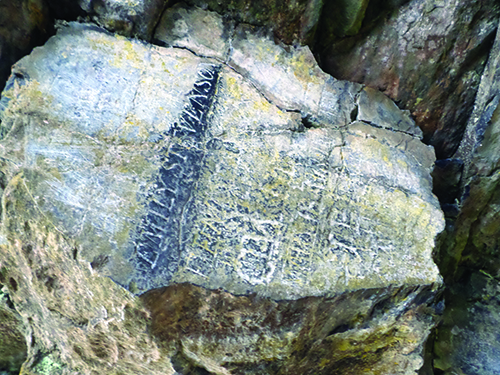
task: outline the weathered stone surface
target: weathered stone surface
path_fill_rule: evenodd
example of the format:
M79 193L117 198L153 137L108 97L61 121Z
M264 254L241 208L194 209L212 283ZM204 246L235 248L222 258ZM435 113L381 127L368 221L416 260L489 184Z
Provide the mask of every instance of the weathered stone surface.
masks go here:
M323 68L335 77L362 83L381 90L404 108L411 111L419 127L423 130L426 141L435 146L438 159L451 157L458 147L473 105L475 95L498 21L500 8L495 0L471 2L455 1L413 0L401 6L371 27L369 23L357 35L342 39L315 51L321 58ZM325 34L322 40L329 40Z
M185 48L192 51L196 51L200 56L212 57L222 61L226 61L230 50L230 40L228 37L234 33L234 22L224 20L220 15L215 12L206 11L196 7L192 8L181 3L165 10L161 18L155 31L154 40L156 44L181 48Z
M497 110L500 99L500 85L498 82L500 75L500 36L497 30L497 32L494 44L490 52L489 59L481 80L476 99L473 113L470 118L462 141L459 148L454 156L463 160L465 165L464 178L463 186L469 183L477 175L490 175L499 167L498 140L498 115Z
M102 271L124 286L133 283L142 291L174 282L191 282L211 288L222 287L237 294L251 290L275 298L295 298L356 289L436 281L439 273L430 258L434 235L441 229L442 217L430 188L429 170L433 161L433 152L412 136L369 126L350 117L357 104L364 116L363 99L356 103L357 86L331 80L308 60L307 48L288 53L281 51L282 63L263 71L270 58L279 58L271 41L260 41L245 31L244 38L232 41L233 51L228 62L234 69L178 49L161 49L115 38L85 27L74 26L16 65L18 93L13 90L4 117L6 130L16 117L8 115L27 99L39 94L42 113L25 126L26 145L10 144L10 160L26 169L24 176L37 204L59 229L79 242L83 256L90 261L106 256ZM300 115L314 119L319 128L303 130ZM396 229L402 221L406 225L400 234ZM49 55L57 57L40 66ZM143 60L149 61L148 71L143 68ZM73 52L75 40L81 48ZM264 95L249 85L250 80Z
M4 0L0 2L0 91L2 91L10 74L11 66L20 58L30 52L33 47L42 43L46 40L49 29L49 17L47 5L43 0Z
M479 266L494 276L500 276L500 258L498 250L500 247L498 234L500 230L498 206L500 199L498 185L500 178L500 149L499 144L500 122L498 118L498 104L500 100L500 86L498 82L500 75L500 60L498 52L500 48L500 38L498 34L493 49L482 79L475 106L474 112L470 119L464 139L455 157L464 160L464 168L461 186L462 193L460 214L454 224L453 232L444 247L441 254L441 261L442 267L446 267L446 273L453 280L460 265L475 268Z
M208 43L198 32L162 34L156 38L179 48L163 48L108 34L93 26L72 24L16 65L8 87L2 98L2 168L6 185L2 201L2 265L8 270L13 302L37 341L31 344L26 372L48 365L53 373L102 371L106 366L122 373L267 373L331 373L337 368L385 373L413 374L421 365L420 351L430 328L440 277L431 255L435 235L443 228L443 216L432 193L429 173L434 159L433 149L421 143L415 125L391 103L359 85L335 80L318 69L308 47L281 48L249 26L240 25L227 35L222 31L230 29L214 13L206 13L207 29L229 41ZM230 313L216 308L217 321L205 314L209 300L241 304L233 325L237 330L243 317L263 332L257 336L251 328L222 342L211 342ZM174 314L185 314L186 323L203 317L209 326L205 334L179 333L169 315L169 300L179 298L186 295L186 303ZM152 315L152 331L159 345L145 332L149 319L136 298L119 284L136 294L160 287L167 287L142 296ZM271 322L288 311L302 312L310 302L304 315L275 325ZM197 21L203 14L178 7L178 15ZM225 352L248 346L237 360L228 359ZM173 329L159 329L164 322ZM343 352L332 358L331 351Z
M276 37L288 44L296 42L305 44L312 42L322 9L323 2L320 0L301 0L297 1L285 0L233 0L221 2L213 0L186 0L186 3L197 6L203 9L208 9L228 16L239 23L245 23L259 26L263 26L273 31Z
M498 327L500 323L500 286L498 281L486 273L474 272L463 277L462 283L452 285L446 293L446 309L444 314L443 323L439 326L437 340L435 344L435 350L434 367L443 374L496 374L500 369L500 342L498 336Z
M401 112L389 98L375 90L350 83L336 81L322 71L317 65L308 47L283 47L270 42L262 43L263 31L247 25L241 25L235 29L232 23L225 20L216 13L203 11L199 9L187 9L181 6L175 6L165 12L155 34L156 41L167 46L185 48L194 52L198 55L214 58L226 62L254 85L268 99L281 109L300 112L305 122L311 127L322 123L344 123L356 120L367 122L377 127L404 132L421 137L421 131L405 111ZM214 38L207 38L207 34L213 36L221 36L221 40ZM334 109L330 108L333 100L337 102ZM289 65L284 66L285 60Z
M150 42L156 25L159 19L166 2L166 0L101 0L97 1L89 0L82 0L78 1L70 0L46 0L52 11L57 18L68 20L75 20L77 16L83 16L88 18L99 25L111 31L127 36L135 36Z
M17 313L13 308L12 303L7 292L7 287L0 284L0 373L19 373L22 364L25 360L27 356L27 349L24 331L25 329L20 318ZM1 272L5 270L0 270L0 281L4 281Z
M357 119L386 129L398 131L422 138L422 131L415 124L408 113L400 111L397 107L394 102L390 100L387 96L376 90L368 87L365 87L359 96L358 103L359 112L357 116Z
M460 187L460 211L457 217L448 219L447 231L443 233L438 259L438 263L450 287L446 295L446 308L443 325L439 327L435 349L436 357L434 361L435 367L445 374L455 374L458 368L462 373L483 374L494 374L499 371L498 352L498 327L499 319L498 296L498 278L500 274L499 234L500 230L500 160L498 106L500 99L500 36L497 31L497 36L481 81L472 116L469 120L463 141L454 157L458 160L463 160L463 170Z
M169 353L163 355L157 343L147 332L151 316L136 298L109 279L101 277L91 268L88 262L79 260L77 245L60 233L40 212L34 203L21 176L17 176L4 190L2 211L3 215L0 249L2 273L8 287L11 300L21 316L27 331L28 358L22 367L21 374L25 375L94 374L98 373L115 374L134 374L141 373L174 375Z
M364 290L348 293L329 299L310 297L294 301L274 301L253 295L247 296L235 296L221 290L210 291L188 284L178 284L173 286L150 291L141 297L152 313L152 332L164 342L177 342L181 349L172 362L179 373L191 373L193 367L205 368L212 373L219 374L374 374L404 373L413 374L422 366L421 352L423 340L432 322L429 307L423 307L435 297L433 287L408 287Z

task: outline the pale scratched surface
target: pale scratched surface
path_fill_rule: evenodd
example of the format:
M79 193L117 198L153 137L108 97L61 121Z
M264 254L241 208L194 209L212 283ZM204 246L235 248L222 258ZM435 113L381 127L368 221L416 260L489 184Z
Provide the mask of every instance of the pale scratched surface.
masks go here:
M13 131L1 140L16 168L10 167L10 176L20 171L36 205L59 229L77 242L81 256L88 260L106 259L99 271L128 288L132 281L139 291L184 281L211 288L222 288L234 293L256 292L277 299L330 295L343 291L406 284L429 284L440 279L431 255L435 236L444 226L437 199L431 194L429 171L434 152L409 135L376 128L354 120L359 86L334 80L311 67L307 51L274 54L247 64L242 72L235 71L219 61L194 56L189 51L149 46L75 25L75 32L70 29L16 65L24 77L14 84L7 109L3 113L5 132L17 121L24 129L25 143L15 143ZM283 111L269 100L287 87L296 89L298 95L285 94L282 103L318 120L318 128L303 128L300 113ZM267 48L250 38L234 44L234 61L248 61L252 44L263 55ZM262 70L277 55L275 70L283 72L276 86L265 86L265 74L252 78L253 70ZM42 97L44 103L28 116L31 96ZM53 61L40 71L40 60Z
M215 110L213 125L226 129L218 139L220 147L207 153L205 163L209 166L200 180L195 199L197 216L194 221L192 239L187 242L185 262L173 280L189 281L215 288L221 286L242 293L249 289L278 298L305 295L321 295L328 292L405 283L425 283L437 278L437 270L430 260L434 237L428 235L440 227L442 218L438 209L431 206L434 199L430 193L430 181L419 169L432 158L432 152L410 136L399 133L395 134L358 123L349 126L349 130L311 129L301 133L283 129L274 133L257 123L238 132L238 120L248 107L253 108L260 102L245 96L232 99L237 89L231 87L232 77L230 73L228 78L222 77L219 104L224 110ZM418 157L404 152L413 148L407 144L417 145Z

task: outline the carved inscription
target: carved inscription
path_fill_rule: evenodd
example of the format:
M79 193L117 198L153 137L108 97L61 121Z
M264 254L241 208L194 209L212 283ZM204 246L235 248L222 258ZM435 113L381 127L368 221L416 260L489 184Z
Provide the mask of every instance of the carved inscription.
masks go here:
M395 263L393 258L396 248L400 249L398 255L402 257L409 255L417 242L413 231L407 230L404 238L394 231L396 223L408 222L410 228L417 224L409 211L388 210L389 204L409 206L413 198L401 192L391 192L394 188L378 185L365 176L331 164L327 154L316 157L295 157L284 151L278 152L263 141L244 139L239 153L235 154L223 148L208 151L204 162L219 166L209 171L201 179L195 203L197 216L192 228L193 237L187 246L185 271L192 273L198 283L210 282L216 272L223 273L230 280L238 279L252 286L271 284L275 282L294 288L307 289L316 271L328 276L328 282L346 285L368 275L382 279L384 267ZM329 142L327 137L317 142ZM292 143L288 151L297 147Z
M234 273L242 280L251 285L268 284L275 280L295 285L303 285L317 262L323 262L319 249L326 244L322 223L326 223L330 208L324 204L326 194L332 194L329 184L331 177L327 161L290 157L285 151L277 154L264 143L246 143L248 148L237 154L227 152L223 149L210 152L206 159L221 159L210 180L217 181L220 188L212 188L207 183L200 187L197 202L198 219L193 230L196 236L191 243L186 270L209 280L213 269L224 269L227 275Z
M207 114L211 106L216 89L219 71L219 67L211 65L204 65L198 74L199 78L187 96L187 102L177 122L166 132L165 137L170 139L169 145L161 151L161 166L152 190L149 194L147 212L138 227L135 243L135 250L132 262L136 269L136 282L139 287L148 287L148 279L154 279L158 277L167 282L178 267L179 260L185 241L185 232L184 223L189 221L190 211L190 198L200 175L200 171L205 152L204 144L207 127L206 120Z
M411 136L362 123L349 116L361 87L316 74L294 60L294 50L276 62L273 50L258 49L262 56L249 56L243 40L236 42L229 64L220 64L182 49L153 47L84 29L92 32L81 39L83 53L65 58L73 43L59 41L48 49L41 49L15 69L30 72L42 60L56 56L59 69L50 68L31 74L37 81L26 79L21 91L11 93L5 124L16 123L16 129L4 141L13 188L28 192L36 207L52 224L78 247L78 256L91 262L95 269L136 293L184 281L211 289L221 288L236 294L252 293L282 300L408 283L432 282L439 276L430 256L435 235L442 229L443 221L437 200L431 195L428 173L434 153ZM90 77L81 93L74 84L74 75ZM34 115L13 118L18 107ZM40 91L47 100L25 101ZM290 99L295 105L281 109L279 102ZM270 74L264 62L269 61L277 75ZM314 118L314 127L305 125L308 117ZM54 55L54 48L65 48ZM22 133L26 141L18 142Z
M177 282L189 282L211 288L226 288L236 293L245 293L249 290L266 292L276 286L277 296L314 295L327 286L338 290L354 288L365 278L374 286L408 277L408 267L402 267L400 258L418 265L417 253L419 245L418 220L424 205L421 199L393 185L382 177L368 175L351 160L358 157L357 138L352 137L346 142L338 129L321 129L298 133L283 131L272 134L260 134L242 130L238 124L248 111L227 120L223 103L228 80L213 66L201 70L194 88L187 96L187 103L179 119L164 136L166 145L162 151L160 168L153 187L147 198L147 211L138 227L132 264L135 269L133 279L141 291ZM237 105L252 106L251 101L242 101ZM219 129L219 136L211 136L213 129ZM216 90L221 93L214 106Z

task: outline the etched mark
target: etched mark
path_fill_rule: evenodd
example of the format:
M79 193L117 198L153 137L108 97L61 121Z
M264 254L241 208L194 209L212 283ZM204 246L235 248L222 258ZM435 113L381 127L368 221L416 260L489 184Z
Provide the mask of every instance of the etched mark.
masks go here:
M183 245L182 222L190 214L185 211L190 209L189 200L199 178L205 151L204 140L207 130L206 118L211 106L216 90L220 67L212 65L206 65L198 73L199 79L195 82L194 87L187 95L187 101L178 120L164 135L174 140L169 146L161 150L161 165L151 192L147 196L148 207L146 213L138 227L135 239L135 252L131 261L136 269L136 282L139 289L148 289L149 280L161 275L162 279L167 282L178 267Z
M242 249L238 258L239 267L238 265L237 271L241 278L253 285L260 284L265 282L269 283L271 280L278 263L277 250L279 248L279 244L268 237L252 235L246 235L241 238Z

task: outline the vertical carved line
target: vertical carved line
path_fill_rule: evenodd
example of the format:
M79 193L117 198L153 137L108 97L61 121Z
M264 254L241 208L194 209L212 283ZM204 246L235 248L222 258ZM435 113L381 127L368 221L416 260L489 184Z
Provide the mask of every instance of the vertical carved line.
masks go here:
M208 127L207 116L215 96L220 66L209 65L198 71L198 79L195 83L193 88L187 95L187 101L179 118L163 136L173 139L168 148L162 149L161 165L152 190L147 196L148 208L138 227L135 238L135 251L131 261L136 270L137 285L141 290L149 287L148 279L156 278L159 274L166 284L178 266L182 243L181 234L179 229L186 205L199 178L205 151L204 143Z

